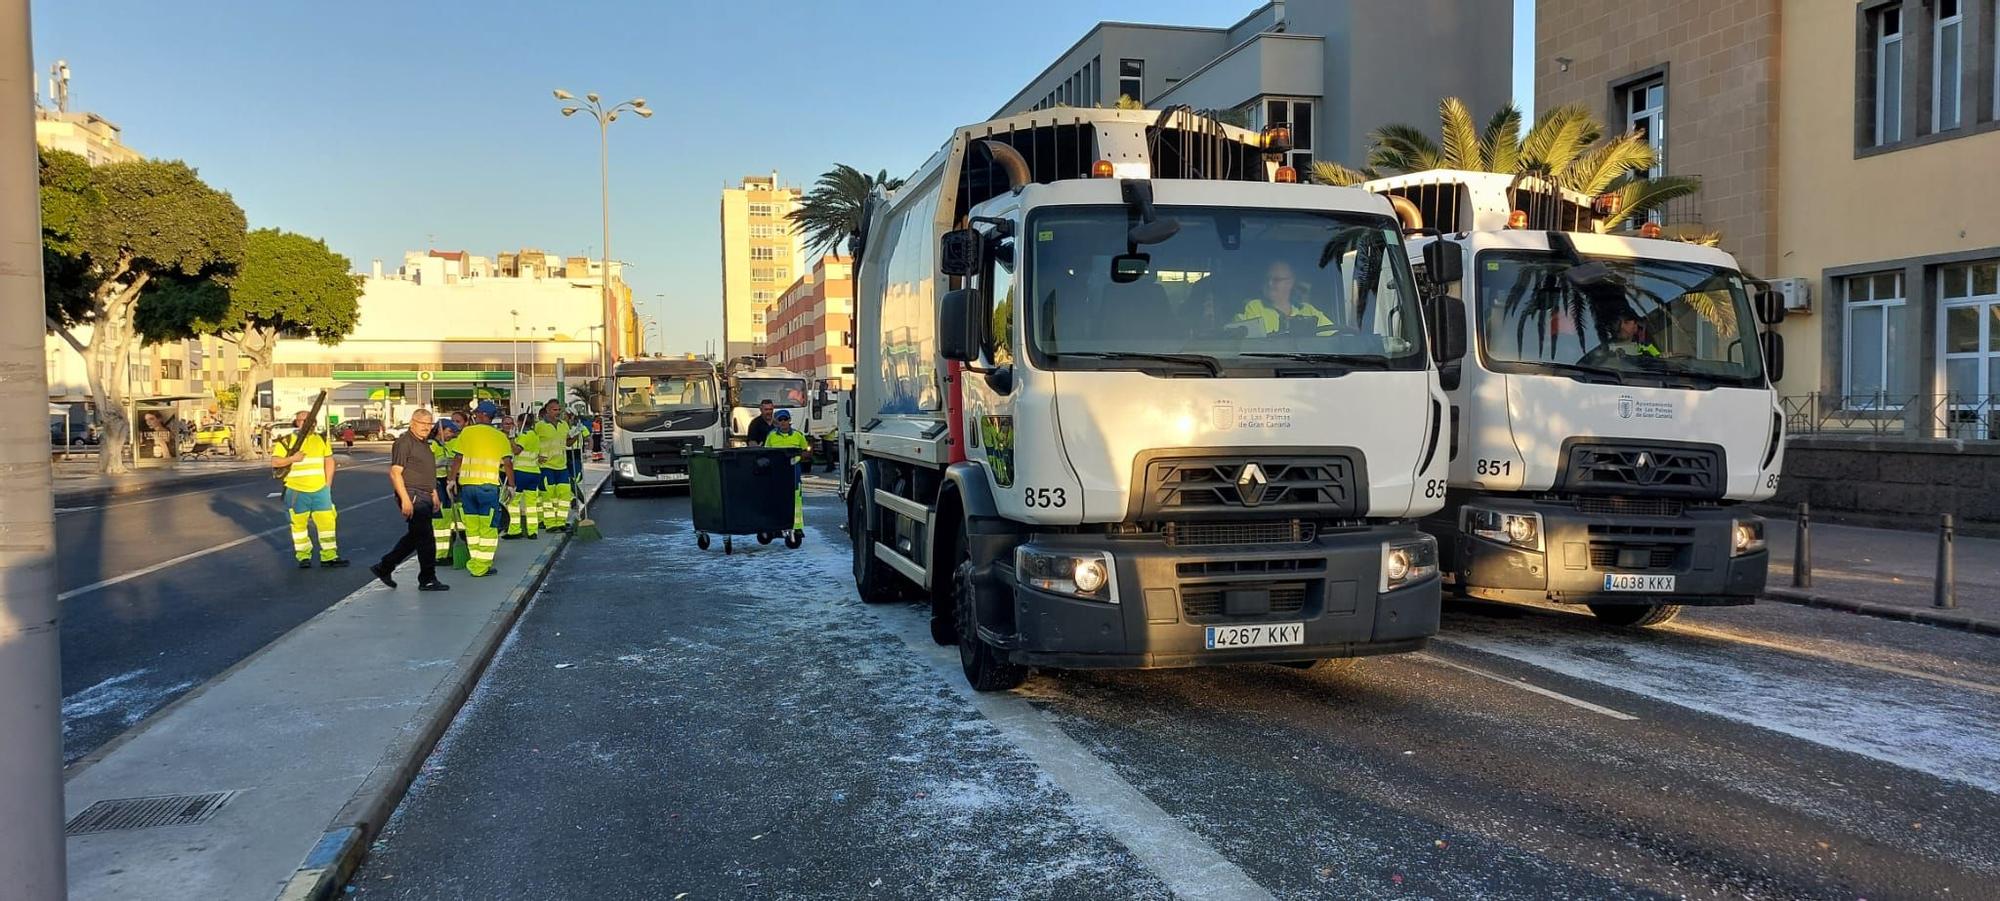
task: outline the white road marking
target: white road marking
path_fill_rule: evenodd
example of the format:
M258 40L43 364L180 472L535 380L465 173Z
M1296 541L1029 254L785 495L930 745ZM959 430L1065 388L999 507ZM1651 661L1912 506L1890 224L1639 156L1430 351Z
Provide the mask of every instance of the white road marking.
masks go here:
M166 569L181 563L244 544L282 531L289 532L291 527L289 523L240 537L227 542L178 556L140 569L61 593L56 597L59 602L93 592ZM344 510L351 510L388 500L393 497L386 495L340 508Z
M1439 664L1577 707L1595 713L1623 721L1636 721L1638 717L1529 683L1523 680L1484 670L1453 661L1425 652L1420 652L1411 656L1418 659ZM1443 638L1432 638L1433 643L1466 646Z
M884 628L900 636L908 647L985 716L1004 737L1032 760L1095 821L1122 844L1179 897L1213 899L1272 899L1272 895L1201 837L1186 828L1071 737L1024 698L1010 693L979 693L966 686L955 649L938 646L930 638L927 627L893 614L907 612L907 608L868 606Z

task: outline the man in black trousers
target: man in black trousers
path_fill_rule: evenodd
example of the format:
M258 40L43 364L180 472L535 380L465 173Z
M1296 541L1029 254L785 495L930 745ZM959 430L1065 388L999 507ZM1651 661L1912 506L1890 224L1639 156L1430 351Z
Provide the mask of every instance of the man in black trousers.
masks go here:
M386 585L394 589L393 570L412 554L419 556L419 591L447 591L449 587L437 579L432 521L441 501L436 492L436 459L428 442L435 421L429 409L419 409L412 414L408 429L392 446L389 479L407 523L407 531L383 558L371 567L371 572Z

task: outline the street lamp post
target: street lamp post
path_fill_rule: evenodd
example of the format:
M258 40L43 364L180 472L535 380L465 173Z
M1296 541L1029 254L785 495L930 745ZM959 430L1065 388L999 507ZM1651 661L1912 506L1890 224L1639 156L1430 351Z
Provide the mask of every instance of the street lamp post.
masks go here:
M522 378L519 362L519 337L518 310L509 310L513 325L513 334L510 342L511 356L512 383L509 387L508 406L511 412L513 407L519 403L519 396L522 392L521 384Z
M567 90L557 89L553 93L555 99L564 105L561 112L566 118L580 111L588 111L600 126L600 181L603 237L601 250L602 258L601 283L605 337L601 350L600 367L604 378L610 378L613 352L610 340L610 324L617 319L616 299L611 284L608 173L608 125L616 120L621 112L629 110L644 118L653 116L644 98L635 98L607 108L601 104L599 94L588 92L580 104Z

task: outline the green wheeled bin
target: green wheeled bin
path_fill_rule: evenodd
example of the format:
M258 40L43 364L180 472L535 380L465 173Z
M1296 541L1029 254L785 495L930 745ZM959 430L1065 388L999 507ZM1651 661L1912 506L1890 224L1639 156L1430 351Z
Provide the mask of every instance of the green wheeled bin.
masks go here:
M788 448L704 448L689 452L690 493L693 523L699 548L709 549L712 535L722 535L725 554L733 553L732 535L755 535L762 544L783 536L787 547L797 548L804 537L792 529L797 482L791 458L796 451Z

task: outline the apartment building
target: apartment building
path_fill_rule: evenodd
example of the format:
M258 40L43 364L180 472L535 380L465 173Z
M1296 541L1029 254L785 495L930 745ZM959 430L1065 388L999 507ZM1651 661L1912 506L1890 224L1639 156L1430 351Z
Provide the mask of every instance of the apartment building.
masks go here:
M800 204L801 190L781 184L776 171L766 176L745 176L738 185L721 191L720 220L723 290L724 359L766 353L769 319L784 288L800 276L803 270L799 242L787 217Z
M2000 332L2000 180L1991 176L2000 153L2000 69L1994 63L2000 0L1700 0L1639 8L1606 0L1540 0L1536 8L1536 107L1575 102L1602 109L1611 126L1645 132L1661 153L1661 172L1702 177L1704 191L1685 211L1693 226L1715 232L1757 277L1788 280L1795 308L1783 326L1787 360L1780 381L1794 453L1788 460L1783 498L1810 500L1822 510L1888 511L1914 517L1954 511L1963 519L2000 522Z
M838 391L851 387L854 368L854 348L847 343L854 315L854 290L851 258L827 254L786 290L774 308L768 329L769 339L766 352L769 362L814 378L814 386L824 384Z

